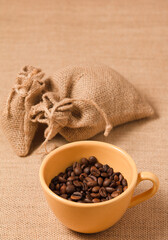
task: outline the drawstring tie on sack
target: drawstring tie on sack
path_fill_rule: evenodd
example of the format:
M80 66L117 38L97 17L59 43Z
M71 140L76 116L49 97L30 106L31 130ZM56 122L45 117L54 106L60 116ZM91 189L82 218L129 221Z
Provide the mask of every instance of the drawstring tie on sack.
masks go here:
M28 91L29 91L31 86L33 82L33 76L35 75L41 85L40 79L41 80L45 74L41 72L40 71L42 70L34 68L36 69L31 70L33 71L29 73L25 72L21 72L19 73L19 77L17 77L17 82L12 89L12 90L7 100L7 116L9 117L10 112L11 102L15 93L16 93L23 98L24 98L28 95ZM25 82L19 84L19 81L22 81L23 77L24 79L26 76L26 81L23 81ZM27 67L31 68L33 67L29 66Z
M48 126L45 131L45 139L40 148L44 145L46 150L46 145L48 141L52 139L62 128L67 126L69 119L73 106L73 102L83 102L88 104L94 107L99 113L103 118L105 122L105 127L104 136L108 136L112 128L112 124L109 121L107 115L104 110L100 108L96 102L92 100L82 99L66 98L60 101L55 102L55 100L52 95L52 92L48 93L43 94L42 98L42 102L36 105L31 108L30 115L31 121L36 122L44 123L48 125Z

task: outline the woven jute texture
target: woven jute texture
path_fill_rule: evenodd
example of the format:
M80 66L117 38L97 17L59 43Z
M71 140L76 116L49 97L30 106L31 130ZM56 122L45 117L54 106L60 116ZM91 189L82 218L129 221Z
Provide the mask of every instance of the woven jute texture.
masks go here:
M114 69L129 80L141 94L145 96L157 114L155 117L129 123L114 128L107 138L101 133L92 140L109 142L122 148L128 152L136 162L138 171L152 171L159 177L160 185L158 193L151 199L128 210L118 223L106 231L97 234L87 235L76 233L63 226L49 209L40 186L38 172L42 161L41 156L31 149L31 155L25 158L21 158L15 155L3 133L0 138L0 239L7 240L131 240L168 240L168 182L167 178L168 160L168 103L168 70L167 66L168 54L168 2L164 0L137 0L119 1L100 0L92 1L88 0L70 1L64 0L60 1L54 0L47 1L41 0L18 1L14 0L5 1L1 0L0 7L0 89L1 102L5 99L9 91L13 86L13 82L16 76L16 70L27 64L38 66L42 69L49 71L45 74L50 75L60 68L83 61L102 62ZM34 148L45 139L38 132L33 143ZM146 181L138 186L137 193L149 188L151 184ZM63 138L57 135L56 140L59 145L65 143ZM48 144L53 144L51 139Z
M22 70L18 75L16 82L9 95L7 99L6 105L4 106L1 118L2 130L3 128L4 132L12 146L15 152L20 156L24 156L28 153L33 139L38 126L38 124L31 121L29 115L30 110L32 106L37 104L41 100L42 94L44 94L47 88L46 86L46 82L44 78L44 74L41 69L35 68L31 66L25 66Z
M31 107L30 114L33 122L37 123L37 122L49 125L45 131L46 141L53 138L56 134L60 133L67 141L71 141L84 140L92 137L104 130L104 135L108 136L113 126L117 126L126 122L131 121L150 116L153 114L153 110L149 104L143 99L141 97L132 85L125 79L111 68L102 64L80 64L82 65L71 66L61 69L56 72L51 80L54 87L55 91L51 92L46 92L42 97L42 101L36 105Z

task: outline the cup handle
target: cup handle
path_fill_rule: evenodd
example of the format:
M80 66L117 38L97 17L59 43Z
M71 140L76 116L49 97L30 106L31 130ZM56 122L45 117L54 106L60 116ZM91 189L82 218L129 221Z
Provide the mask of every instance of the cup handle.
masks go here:
M150 172L142 172L138 174L137 182L136 187L141 181L146 180L150 180L153 184L153 186L148 190L138 195L133 197L131 200L129 207L129 208L133 207L138 204L144 201L145 201L153 196L157 191L159 187L159 180L157 176Z

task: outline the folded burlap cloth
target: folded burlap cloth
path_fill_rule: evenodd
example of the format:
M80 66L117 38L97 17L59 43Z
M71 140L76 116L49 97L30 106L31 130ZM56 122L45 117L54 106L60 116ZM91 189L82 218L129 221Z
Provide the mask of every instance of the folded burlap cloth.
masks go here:
M100 132L104 130L104 135L107 136L113 127L124 123L130 121L150 116L154 113L152 107L139 94L131 84L119 74L109 67L101 64L86 65L82 65L70 66L57 71L52 78L47 79L50 83L50 90L47 89L42 73L32 67L25 67L28 70L19 75L20 83L18 79L17 85L13 89L2 117L3 128L10 142L18 155L23 156L27 154L29 150L31 142L34 136L38 123L47 124L44 135L45 139L43 146L49 140L59 133L68 141L72 141L88 139Z

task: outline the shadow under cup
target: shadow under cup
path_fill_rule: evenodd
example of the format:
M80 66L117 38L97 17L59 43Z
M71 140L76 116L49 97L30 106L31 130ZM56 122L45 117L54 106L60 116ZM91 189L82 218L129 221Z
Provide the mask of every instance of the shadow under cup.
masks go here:
M137 179L137 171L135 163L129 155L118 147L106 143L93 141L81 141L67 144L53 151L48 155L47 155L42 164L40 170L40 179L43 190L48 203L50 207L56 216L64 225L73 230L84 233L92 233L102 231L110 227L118 221L122 216L128 207L132 197L134 189L136 185ZM123 193L117 197L113 199L98 203L76 203L62 198L58 196L49 189L49 184L52 178L61 172L64 172L66 168L83 157L87 158L90 156L95 156L101 164L107 164L114 169L115 172L120 171L127 180L128 184L128 189Z

